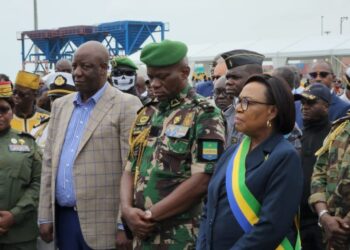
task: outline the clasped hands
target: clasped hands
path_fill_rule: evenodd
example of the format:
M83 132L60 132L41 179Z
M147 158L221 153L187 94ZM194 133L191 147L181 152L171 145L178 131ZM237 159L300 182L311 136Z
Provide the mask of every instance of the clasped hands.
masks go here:
M130 207L126 209L123 209L122 216L126 222L131 231L132 231L133 235L143 240L148 238L153 232L155 230L156 224L155 220L152 218L151 214L137 208Z
M0 235L2 235L9 231L10 227L14 224L14 218L12 213L8 211L0 211Z
M348 245L350 244L350 220L348 217L342 218L336 216L332 216L328 214L324 215L320 220L321 223L325 232L326 236L329 241L329 245L330 249L348 249Z

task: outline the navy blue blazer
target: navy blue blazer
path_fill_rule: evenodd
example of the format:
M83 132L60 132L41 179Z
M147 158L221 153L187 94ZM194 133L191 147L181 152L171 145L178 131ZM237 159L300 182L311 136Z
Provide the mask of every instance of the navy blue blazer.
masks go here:
M248 153L246 161L246 183L250 191L254 195L261 205L259 222L254 225L250 233L244 233L231 211L226 192L225 179L227 164L237 145L234 145L227 149L218 162L217 167L208 187L208 193L207 202L203 214L196 248L197 250L212 249L224 250L229 249L249 249L270 250L275 249L282 241L286 235L294 246L296 238L296 230L293 219L297 213L302 193L303 178L302 177L302 169L299 155L291 144L285 140L282 134L273 134L253 150Z
M329 120L332 122L342 117L346 116L347 112L350 108L350 104L349 104L342 100L334 93L332 93L331 102L329 109Z

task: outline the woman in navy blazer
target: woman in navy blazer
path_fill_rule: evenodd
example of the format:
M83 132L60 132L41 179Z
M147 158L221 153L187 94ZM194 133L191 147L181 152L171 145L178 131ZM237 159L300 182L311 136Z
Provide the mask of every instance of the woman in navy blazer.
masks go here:
M208 187L208 196L201 223L196 250L217 249L221 250L236 249L272 250L282 246L286 249L300 249L296 217L302 192L302 169L298 154L290 143L284 139L283 134L287 134L293 129L295 120L295 113L293 97L282 79L265 75L257 75L248 79L239 97L236 107L235 128L246 135L241 145L233 145L224 153L218 162L216 171ZM253 197L254 203L247 199L247 205L256 205L256 218L250 221L245 215L249 214L240 197ZM244 164L236 165L236 157L241 156L239 163L242 159ZM235 175L235 170L243 171L243 175ZM247 191L250 195L239 196ZM244 157L244 148L247 152Z

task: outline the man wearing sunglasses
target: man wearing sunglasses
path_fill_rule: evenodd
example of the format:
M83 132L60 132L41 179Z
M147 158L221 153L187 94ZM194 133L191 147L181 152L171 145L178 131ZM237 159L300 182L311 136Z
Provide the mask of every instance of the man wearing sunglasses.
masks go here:
M13 98L15 105L14 110L14 114L13 118L11 122L11 127L19 131L27 132L28 133L32 130L34 126L38 124L43 120L49 117L49 113L46 111L37 107L35 101L36 103L37 92L39 88L40 80L40 76L32 73L23 71L19 71L16 78L14 91L13 92Z
M322 84L318 83L314 83L311 87L301 93L295 95L295 100L301 100L302 106L302 115L304 127L303 128L301 155L303 170L304 181L303 190L303 194L300 206L300 220L301 238L303 250L322 250L326 248L322 242L322 233L321 228L317 225L318 217L316 213L312 212L308 203L308 198L310 195L310 188L311 178L316 160L315 152L321 147L325 138L329 132L331 127L331 124L328 117L328 110L331 99L331 94L328 88Z
M136 71L138 69L137 67L132 60L125 56L117 56L112 59L111 63L112 67L111 76L113 86L117 88L123 92L131 94L137 96L135 88L135 84L137 76Z
M331 67L331 65L326 62L322 61L313 64L309 73L309 75L311 79L311 84L316 83L321 83L323 84L331 91L333 80L334 82L335 76ZM335 93L331 93L331 101L329 109L329 118L331 122L332 122L346 115L347 112L350 108L350 104L347 103L340 99Z

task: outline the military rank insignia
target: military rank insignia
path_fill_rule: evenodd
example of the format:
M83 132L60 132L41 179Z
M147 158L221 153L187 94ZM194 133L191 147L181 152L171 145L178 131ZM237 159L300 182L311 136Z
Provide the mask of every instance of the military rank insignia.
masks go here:
M66 84L67 80L67 78L66 80L63 76L59 75L55 78L54 83L56 86L61 86L65 84Z

